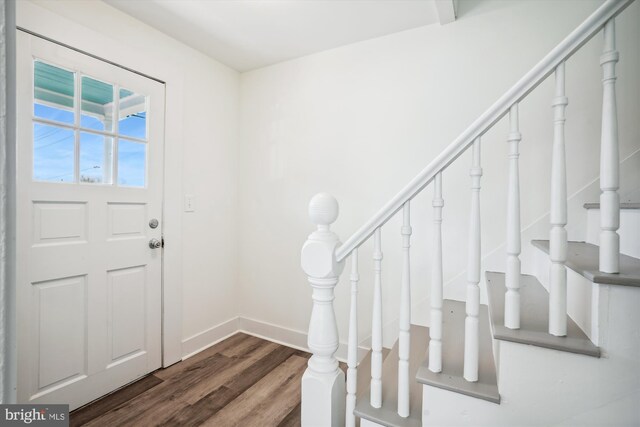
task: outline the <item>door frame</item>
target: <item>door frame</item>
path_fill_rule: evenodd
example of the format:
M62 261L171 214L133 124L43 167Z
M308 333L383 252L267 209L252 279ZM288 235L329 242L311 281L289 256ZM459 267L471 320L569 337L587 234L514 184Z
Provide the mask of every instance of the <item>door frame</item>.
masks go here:
M0 83L5 95L0 100L0 108L6 115L0 118L0 193L5 196L0 203L0 361L0 403L14 403L16 399L17 371L16 366L16 301L15 297L16 249L15 240L16 204L16 70L14 65L16 57L16 3L11 1L0 2L0 24L3 24L4 30L0 37L4 37L4 45L0 44L0 57L4 59L0 64L0 72L4 77Z
M144 76L149 77L164 84L165 92L163 215L164 224L163 233L166 244L163 252L162 271L162 302L161 306L162 320L161 330L162 366L166 367L182 360L182 232L182 147L180 143L181 137L182 108L181 96L183 84L181 75L162 66L160 58L149 61L143 61L134 49L122 49L122 44L75 22L28 2L22 2L17 12L17 29L52 42L72 49ZM10 369L15 372L15 361L8 360L11 364ZM14 155L10 160L15 167L16 159ZM15 293L15 280L13 285Z

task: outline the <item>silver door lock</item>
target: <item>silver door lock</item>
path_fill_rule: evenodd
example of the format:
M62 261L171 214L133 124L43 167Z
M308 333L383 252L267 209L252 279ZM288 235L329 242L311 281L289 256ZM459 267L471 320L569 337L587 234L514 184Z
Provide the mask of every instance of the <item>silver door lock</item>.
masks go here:
M156 219L154 218L149 221L149 227L153 229L157 228L159 224L159 221Z

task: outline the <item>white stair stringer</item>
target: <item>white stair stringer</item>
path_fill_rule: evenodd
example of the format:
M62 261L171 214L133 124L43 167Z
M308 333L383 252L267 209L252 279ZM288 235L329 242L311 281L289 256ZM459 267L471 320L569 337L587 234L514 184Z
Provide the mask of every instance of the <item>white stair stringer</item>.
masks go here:
M638 409L624 400L627 396L640 394L640 327L640 288L622 286L598 285L606 287L607 299L600 299L600 305L606 305L606 316L602 312L600 326L602 357L598 358L505 341L494 340L498 371L498 383L502 400L499 406L485 401L427 386L423 386L423 425L452 426L546 426L565 423L572 419L582 419L597 408L597 419L607 419L607 425L625 425L632 418L632 425L640 425L640 411L624 412L619 408Z
M572 417L562 421L555 427L572 427L576 426L585 427L599 427L603 426L612 427L624 427L638 425L638 420L634 415L638 410L638 402L640 402L640 391L625 396L618 400L612 402L608 402L587 412ZM614 420L611 416L612 413L618 414Z

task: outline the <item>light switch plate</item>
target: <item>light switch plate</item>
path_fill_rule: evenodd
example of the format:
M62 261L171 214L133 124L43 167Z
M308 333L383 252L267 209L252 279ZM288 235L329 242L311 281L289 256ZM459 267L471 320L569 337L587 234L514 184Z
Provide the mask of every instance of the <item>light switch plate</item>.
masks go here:
M184 211L187 212L195 212L196 209L195 204L196 200L195 195L190 194L186 194L184 197Z

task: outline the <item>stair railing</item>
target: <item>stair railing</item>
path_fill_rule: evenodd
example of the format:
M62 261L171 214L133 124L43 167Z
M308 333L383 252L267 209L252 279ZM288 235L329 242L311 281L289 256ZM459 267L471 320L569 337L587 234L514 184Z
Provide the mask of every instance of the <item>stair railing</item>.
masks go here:
M568 102L564 92L565 61L604 27L605 48L600 61L603 71L603 101L601 155L601 204L600 269L605 272L618 272L619 240L617 232L619 221L618 171L619 167L615 86L615 65L618 59L615 43L614 18L635 0L607 0L477 119L367 222L342 244L329 227L338 217L338 202L331 196L323 192L313 197L309 206L309 217L317 227L304 244L301 255L301 263L313 290L313 303L307 343L313 354L302 380L302 426L339 425L355 426L357 358L357 322L358 248L373 235L374 239L373 259L374 263L370 405L375 408L382 407L382 259L381 228L402 208L403 214L402 236L403 264L401 282L397 412L400 417L409 417L410 384L414 379L409 378L410 276L410 201L430 183L434 182L434 250L432 271L429 357L428 366L431 371L440 372L442 368L442 256L441 229L443 200L442 195L442 172L472 146L470 230L468 257L464 360L464 379L471 382L478 380L478 317L480 298L480 180L482 173L480 162L480 138L508 113L510 122L507 215L507 265L505 305L505 326L517 330L520 325L520 220L518 146L522 138L518 128L518 104L548 76L555 72L556 92L552 104L554 112L554 131L552 169L550 250L551 268L549 333L559 336L566 335L566 267L567 244L566 169L564 147L564 112ZM339 345L337 327L333 306L334 290L344 266L344 260L351 254L351 295L348 355L348 375L346 391L344 375L334 357Z

